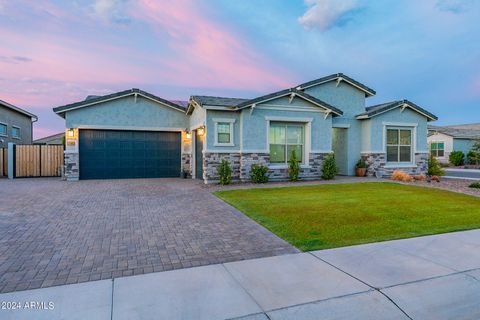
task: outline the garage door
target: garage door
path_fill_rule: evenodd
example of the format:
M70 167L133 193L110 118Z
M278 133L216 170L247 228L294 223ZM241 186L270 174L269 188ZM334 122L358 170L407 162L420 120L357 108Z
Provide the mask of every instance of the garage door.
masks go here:
M80 179L107 179L142 178L180 177L181 159L181 134L177 132L126 131L108 130L80 130L79 141Z

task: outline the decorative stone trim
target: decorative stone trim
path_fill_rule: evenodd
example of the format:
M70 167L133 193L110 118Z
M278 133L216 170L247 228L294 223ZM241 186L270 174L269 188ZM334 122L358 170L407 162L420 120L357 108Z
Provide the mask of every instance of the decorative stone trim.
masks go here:
M259 164L270 166L270 156L268 153L232 153L228 154L222 153L205 153L204 156L203 166L204 178L205 183L213 183L218 182L219 179L217 171L222 159L229 161L232 168L232 180L237 181L239 180L245 182L250 181L250 173L252 165ZM309 162L307 166L302 166L300 170L300 178L306 180L321 179L323 160L328 153L310 153L309 158ZM272 181L277 181L288 180L288 167L277 168L271 166L268 172L269 179Z
M181 164L182 172L186 173L187 175L191 175L192 171L191 160L192 155L189 153L184 153L183 155L182 153Z
M206 183L213 183L219 181L218 171L218 167L220 166L222 159L227 160L230 164L232 171L232 181L240 180L240 153L204 153L203 158L203 178Z
M69 153L65 152L64 154L65 172L65 178L69 181L78 181L79 179L79 153Z
M426 174L427 171L429 154L427 153L415 153L415 161L414 165L410 166L398 166L398 167L386 165L386 153L366 153L361 155L365 161L367 165L367 176L390 177L395 170L400 170L405 172L411 175L415 175Z

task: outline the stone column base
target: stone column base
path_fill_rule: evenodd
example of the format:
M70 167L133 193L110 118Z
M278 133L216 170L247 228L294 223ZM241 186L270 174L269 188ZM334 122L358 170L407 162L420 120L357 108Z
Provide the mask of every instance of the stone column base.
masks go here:
M67 181L78 181L79 179L79 153L73 153L69 152L69 153L65 152L64 154L65 172L65 177Z

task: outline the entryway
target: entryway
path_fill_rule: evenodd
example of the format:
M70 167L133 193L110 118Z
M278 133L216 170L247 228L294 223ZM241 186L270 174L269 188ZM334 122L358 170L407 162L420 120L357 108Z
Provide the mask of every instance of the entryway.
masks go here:
M339 169L338 174L341 175L348 175L348 143L347 136L348 132L346 128L333 128L332 133L332 150L334 151L336 163Z

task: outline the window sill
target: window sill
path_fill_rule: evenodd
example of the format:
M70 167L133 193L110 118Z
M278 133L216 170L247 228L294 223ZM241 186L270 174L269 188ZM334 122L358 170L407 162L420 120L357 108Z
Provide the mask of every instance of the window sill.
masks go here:
M0 137L8 137L8 134L0 134Z
M417 168L418 166L416 164L410 163L387 163L385 166L385 168Z
M12 137L12 139L22 140L21 139L21 137Z
M232 147L236 145L233 143L214 143L214 146L217 147Z

